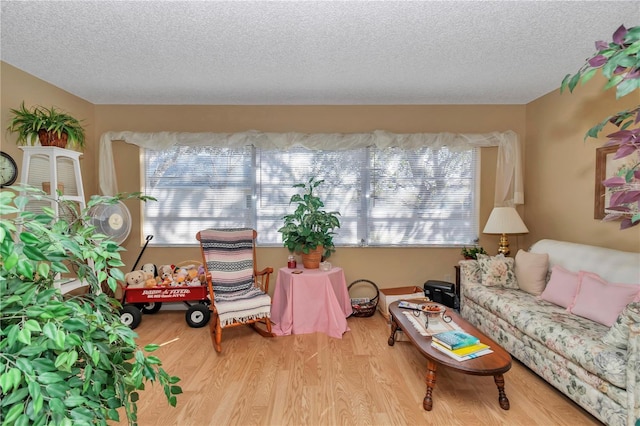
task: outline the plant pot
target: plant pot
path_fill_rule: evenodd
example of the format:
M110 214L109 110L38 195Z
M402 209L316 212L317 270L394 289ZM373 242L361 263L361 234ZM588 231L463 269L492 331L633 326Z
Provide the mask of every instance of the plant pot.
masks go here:
M66 148L68 140L68 134L65 132L58 133L54 131L47 131L44 129L38 130L38 136L41 146L53 146L62 148Z
M319 246L315 249L310 251L309 254L302 253L301 255L304 268L309 269L318 269L321 261L324 250L323 246Z

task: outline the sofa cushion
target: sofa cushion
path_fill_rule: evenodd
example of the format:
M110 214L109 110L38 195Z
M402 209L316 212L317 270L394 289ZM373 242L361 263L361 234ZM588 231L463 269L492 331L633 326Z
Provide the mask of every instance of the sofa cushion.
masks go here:
M627 349L627 345L629 338L630 325L636 323L640 323L640 302L633 302L626 306L618 317L616 321L608 331L603 338L603 342L605 343L621 349Z
M639 274L638 265L640 265L640 252L630 252L562 241L543 239L533 244L529 252L540 253L549 253L549 266L561 265L568 270L575 271L585 270L596 274L612 282L638 284Z
M487 255L479 254L478 253L477 258L480 267L482 278L482 284L486 286L500 286L508 288L517 289L518 287L517 281L515 276L514 263L514 259L500 255L491 257Z
M568 309L573 302L577 293L579 282L579 278L578 274L567 270L557 265L552 268L550 279L540 297L543 300Z
M515 273L518 285L520 289L534 295L540 295L543 291L546 285L546 280L548 271L549 257L547 253L531 253L523 250L519 250L516 255L515 260Z
M601 340L609 328L603 325L570 313L564 308L548 302L523 291L496 287L487 287L477 284L469 284L464 287L464 296L488 311L514 326L532 339L544 345L554 352L580 366L587 371L620 388L626 388L626 352L605 343Z
M587 272L579 272L579 285L575 300L570 307L570 312L600 323L607 326L612 326L626 305L633 301L637 301L640 294L640 286L638 285L609 283L598 275Z

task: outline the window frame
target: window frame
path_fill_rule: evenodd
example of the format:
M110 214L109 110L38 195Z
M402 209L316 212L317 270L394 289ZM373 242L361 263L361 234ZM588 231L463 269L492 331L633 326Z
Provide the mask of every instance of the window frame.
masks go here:
M435 248L458 247L473 244L473 242L463 243L453 242L406 244L402 243L396 244L389 243L375 244L366 243L369 237L367 230L371 212L368 205L371 197L371 187L369 183L371 171L369 167L364 167L363 174L360 184L363 195L360 200L360 209L368 213L357 216L357 236L361 239L352 243L336 241L336 247L360 247L383 248L387 247L402 248ZM475 236L475 242L479 237L480 226L479 222L481 195L481 171L482 167L481 156L482 151L480 147L470 147L469 151L475 151L475 167L473 191L471 195L473 199L473 208L476 216L474 229L472 231ZM251 178L251 218L254 228L257 228L259 217L257 203L260 186L257 168L257 148L253 146L251 152L251 165L252 169ZM147 164L145 159L146 150L141 147L140 154L141 176L141 191L145 193L146 187ZM193 243L180 244L160 243L150 243L155 247L193 247L198 245L194 237ZM141 230L144 235L147 219L144 204L141 208ZM282 243L258 241L258 246L263 247L282 247ZM370 148L365 148L366 163L369 163L371 152ZM278 234L278 239L282 238Z

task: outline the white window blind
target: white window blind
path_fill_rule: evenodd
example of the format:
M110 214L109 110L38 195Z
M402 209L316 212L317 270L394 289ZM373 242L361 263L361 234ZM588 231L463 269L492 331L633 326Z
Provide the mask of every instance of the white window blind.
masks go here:
M253 183L252 148L223 148L202 146L200 147L177 147L164 151L145 150L144 159L145 175L143 190L145 194L157 198L157 202L151 201L143 204L144 220L143 230L145 234L154 236L152 241L154 245L189 245L198 244L195 235L199 230L214 227L253 227L253 209L252 205Z
M368 223L366 240L368 245L449 245L470 244L477 238L478 216L475 187L477 166L476 150L453 152L445 148L437 150L426 148L411 151L394 148L371 150L370 165Z
M477 149L458 151L424 148L416 150L365 148L342 151L323 151L293 148L286 151L259 149L248 146L244 148L176 147L161 152L146 150L144 156L145 180L144 191L159 201L144 203L144 233L154 235L151 245L175 245L196 244L195 235L199 230L210 227L254 227L258 232L258 242L262 245L281 246L281 235L277 231L282 225L282 217L294 209L289 204L290 197L298 191L292 184L307 182L312 176L325 181L317 190L324 202L326 211L340 211L341 228L337 230L334 240L337 245L408 246L473 244L478 232L477 181Z
M302 148L294 148L287 151L267 150L259 150L258 175L259 192L258 197L258 219L257 228L262 244L282 244L281 234L276 231L283 225L282 217L294 210L295 206L290 206L289 201L292 195L302 190L298 188L293 188L293 184L306 183L312 176L325 182L317 188L317 193L323 201L327 211L339 211L341 226L336 232L334 243L338 245L354 245L358 243L358 221L361 216L361 196L363 184L362 175L366 165L366 149L343 151L321 151Z

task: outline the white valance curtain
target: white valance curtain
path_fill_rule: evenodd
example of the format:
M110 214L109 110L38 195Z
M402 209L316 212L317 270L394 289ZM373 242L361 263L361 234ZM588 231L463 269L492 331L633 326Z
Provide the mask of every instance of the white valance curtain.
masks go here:
M463 150L471 148L497 146L498 152L494 206L511 206L524 203L522 167L520 143L515 132L511 131L482 134L427 133L397 134L378 130L370 133L355 133L351 134L325 133L310 134L302 133L270 133L255 131L250 131L235 133L184 133L168 132L146 133L125 131L121 132L106 132L101 136L99 158L99 181L100 191L105 195L114 195L118 192L112 146L113 141L123 141L146 149L161 150L177 146L205 146L238 147L249 145L264 149L286 149L296 146L319 150L347 150L374 146L378 148L398 147L404 149L414 149L424 147L436 149L446 146L449 150Z

